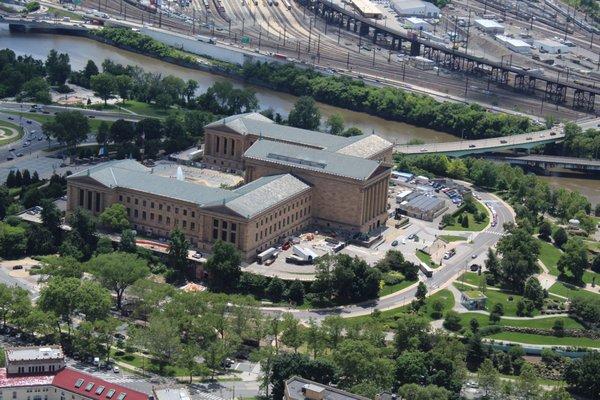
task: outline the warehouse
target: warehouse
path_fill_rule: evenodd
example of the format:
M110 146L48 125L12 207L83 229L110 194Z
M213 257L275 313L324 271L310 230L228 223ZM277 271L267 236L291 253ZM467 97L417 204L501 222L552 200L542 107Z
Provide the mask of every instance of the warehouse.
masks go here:
M518 39L511 38L507 36L501 35L496 35L495 38L509 49L518 53L523 54L531 54L531 45L530 45L522 40Z
M503 34L505 29L503 25L493 20L487 19L476 19L474 22L475 26L480 30L486 33L493 34Z
M549 39L534 40L534 45L538 48L541 53L546 52L552 54L564 54L570 52L570 48L565 44Z
M415 16L425 18L438 18L440 14L440 9L433 4L425 1L419 0L392 0L391 5L394 10L398 15L403 16Z
M369 0L350 0L353 6L363 17L370 18L381 19L383 15L380 9L374 4Z
M431 24L424 20L420 18L416 17L410 17L406 19L406 23L405 26L410 29L418 30L423 31L429 31L431 27Z
M431 221L435 218L443 213L447 208L444 200L439 198L422 194L400 204L397 209L401 215L402 214L412 217L428 221Z

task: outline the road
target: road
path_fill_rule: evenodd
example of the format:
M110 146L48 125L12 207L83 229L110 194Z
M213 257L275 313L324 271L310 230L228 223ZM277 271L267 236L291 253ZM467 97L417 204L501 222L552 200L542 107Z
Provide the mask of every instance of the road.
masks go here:
M444 288L465 271L469 263L474 261L479 263L483 262L488 249L494 247L504 233L503 224L509 222L514 222L515 218L511 207L492 194L488 193L480 193L482 202L492 205L497 214L497 223L495 227L491 226L473 237L472 243L459 245L456 250L456 255L449 259L444 266L436 269L431 278L427 279L421 276L421 280L427 285L428 293L432 294ZM339 315L343 317L351 317L369 314L376 310L382 311L402 306L408 304L416 297L416 285L409 288L382 298L358 304L318 310L300 310L266 309L266 312L273 314L285 311L291 311L296 318L306 321L312 318L319 320L331 315ZM472 254L477 254L477 260L473 260Z

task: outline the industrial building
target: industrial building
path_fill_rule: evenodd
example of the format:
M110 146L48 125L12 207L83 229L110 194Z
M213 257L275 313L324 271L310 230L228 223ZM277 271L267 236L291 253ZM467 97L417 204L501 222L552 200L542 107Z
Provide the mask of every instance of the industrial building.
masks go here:
M374 4L369 0L350 0L353 6L363 17L370 18L381 19L383 15L380 9Z
M495 38L501 43L509 49L518 53L523 54L531 54L531 45L522 40L518 39L511 38L507 36L503 35L496 35Z
M412 29L422 31L429 31L431 27L430 23L418 17L410 17L406 19L406 24L404 25L410 29Z
M384 225L387 218L387 191L391 169L390 164L392 144L375 135L347 138L278 125L267 119L252 114L231 117L208 125L205 129L205 154L213 165L241 166L245 172L245 185L232 190L206 186L181 179L160 176L134 160L117 160L94 166L69 176L67 183L67 213L82 207L96 216L115 203L123 204L133 228L149 236L168 237L173 229L179 229L198 250L210 252L215 241L220 240L232 243L239 249L245 259L253 259L261 252L312 224L341 230L352 233L367 233Z
M559 42L554 40L548 39L542 39L538 40L534 40L533 44L538 48L540 52L546 52L552 54L564 54L570 52L570 47L565 44Z
M505 30L505 26L499 23L494 20L486 19L477 19L473 21L477 28L483 32L490 34L503 34Z
M150 396L144 393L101 379L97 377L65 366L65 359L60 347L53 346L49 347L14 347L5 349L6 357L6 368L0 368L0 394L3 399L26 400L120 400L149 400Z
M419 194L406 200L399 204L397 208L401 214L428 221L431 221L444 212L447 208L444 200L436 197L423 194Z
M404 17L415 16L423 18L439 18L441 12L439 8L432 3L421 0L392 0L391 5L392 9L399 15Z
M284 399L287 400L369 400L369 398L354 394L331 386L316 382L297 376L293 376L293 377L285 381Z

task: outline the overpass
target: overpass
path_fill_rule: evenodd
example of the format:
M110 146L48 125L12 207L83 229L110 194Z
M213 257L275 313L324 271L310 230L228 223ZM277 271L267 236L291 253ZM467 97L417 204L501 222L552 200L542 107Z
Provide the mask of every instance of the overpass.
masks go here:
M596 159L587 159L571 157L554 156L546 155L527 155L529 156L517 157L506 157L501 160L514 164L540 168L546 170L557 167L562 168L588 172L600 172L600 160Z
M394 147L394 151L401 154L413 155L416 154L443 154L454 157L459 157L467 155L515 149L530 149L538 146L556 142L564 138L563 130L564 126L561 124L547 130L516 135L484 139L439 143L431 143L419 145L398 145Z

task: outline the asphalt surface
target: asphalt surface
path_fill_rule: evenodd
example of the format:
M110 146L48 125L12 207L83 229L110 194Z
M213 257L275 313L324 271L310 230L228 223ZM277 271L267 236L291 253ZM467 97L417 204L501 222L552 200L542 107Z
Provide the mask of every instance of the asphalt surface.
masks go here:
M488 249L495 246L504 233L503 224L514 221L514 216L511 208L492 194L486 193L480 193L483 203L491 203L497 214L497 223L495 227L490 226L485 230L473 236L472 243L464 244L457 247L455 256L446 261L445 266L436 269L431 278L426 278L420 273L421 279L427 286L429 295L447 286L468 268L469 263L481 263L485 260ZM295 317L304 320L314 319L318 320L331 315L339 315L343 317L349 317L370 314L376 309L381 311L402 306L409 303L416 297L416 286L409 288L379 299L358 304L318 310L285 310L293 313ZM277 313L284 310L271 309L268 313ZM471 258L473 254L477 255L476 259Z

